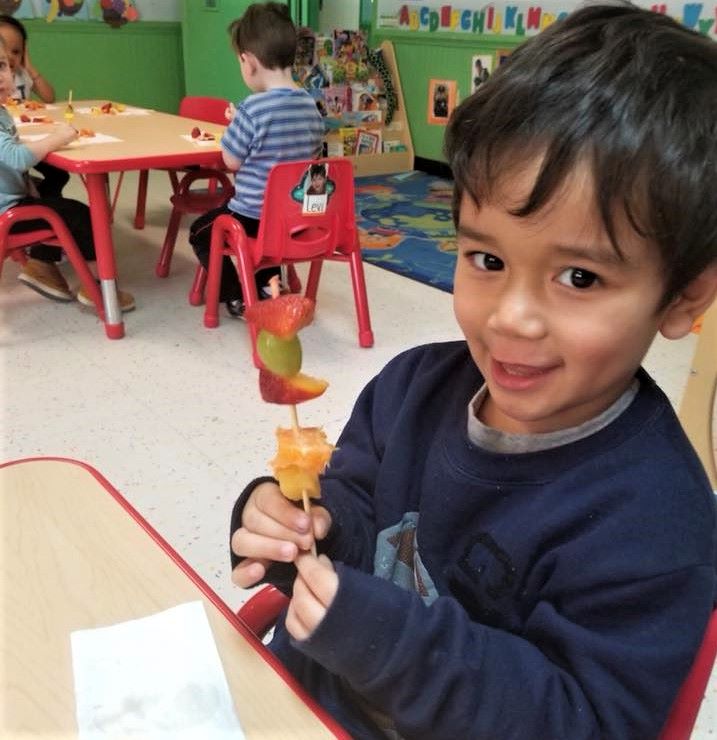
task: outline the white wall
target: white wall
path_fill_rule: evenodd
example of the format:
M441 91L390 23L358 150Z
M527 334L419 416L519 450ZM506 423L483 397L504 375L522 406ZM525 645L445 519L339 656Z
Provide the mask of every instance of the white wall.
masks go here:
M337 28L342 29L355 30L359 28L360 0L323 0L323 6L319 15L319 31L323 33Z

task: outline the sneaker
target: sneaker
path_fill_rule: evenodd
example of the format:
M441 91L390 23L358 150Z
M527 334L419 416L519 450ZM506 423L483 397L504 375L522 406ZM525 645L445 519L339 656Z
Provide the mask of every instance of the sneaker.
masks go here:
M263 285L259 293L259 298L260 300L268 298L272 298L272 289L270 284ZM279 294L284 295L290 293L290 289L282 282L279 282Z
M73 302L75 298L60 270L54 262L47 262L36 259L29 258L18 276L18 280L45 297L59 302Z
M136 306L134 298L131 294L123 290L117 289L117 295L120 308L123 313L124 313L134 310ZM94 304L91 298L87 294L82 286L77 293L77 299L82 305L94 308Z
M237 319L244 319L245 305L242 299L233 299L225 302L226 309L230 317Z

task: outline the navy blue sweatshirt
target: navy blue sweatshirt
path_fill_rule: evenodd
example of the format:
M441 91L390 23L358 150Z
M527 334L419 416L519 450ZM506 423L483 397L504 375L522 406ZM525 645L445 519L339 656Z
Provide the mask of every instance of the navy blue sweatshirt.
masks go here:
M439 739L656 738L696 652L717 596L717 533L714 496L699 461L666 398L644 371L639 370L640 389L630 406L611 424L583 439L537 453L495 454L472 445L467 434L467 405L483 381L462 341L418 347L395 358L361 393L322 482L322 503L332 515L332 530L319 547L337 566L339 589L322 622L307 641L294 641L280 623L271 648L316 698L356 738L384 737L373 718L386 714L402 737ZM294 566L274 565L266 578L290 594ZM232 518L232 532L239 526L242 507L254 484L238 499Z

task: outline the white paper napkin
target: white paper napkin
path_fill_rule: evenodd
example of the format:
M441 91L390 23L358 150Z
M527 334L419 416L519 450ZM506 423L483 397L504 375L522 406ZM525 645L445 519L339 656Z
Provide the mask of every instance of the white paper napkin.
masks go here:
M151 616L97 629L74 631L71 636L77 718L80 740L118 740L128 738L147 740L240 740L245 737L239 724L210 626L202 602L196 601L178 606Z
M198 138L194 138L189 134L183 134L179 137L194 144L197 146L215 146L219 145L219 136L214 140L202 140Z
M127 106L121 111L109 114L105 114L100 112L94 113L93 112L91 107L84 107L76 108L76 112L80 114L90 114L99 116L108 115L130 116L149 115L152 111L148 109L139 108Z

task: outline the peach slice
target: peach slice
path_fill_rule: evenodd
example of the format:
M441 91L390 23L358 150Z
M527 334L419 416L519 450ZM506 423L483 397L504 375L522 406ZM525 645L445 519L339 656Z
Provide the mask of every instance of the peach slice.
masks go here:
M283 377L262 368L259 372L259 385L262 398L265 402L285 405L296 404L315 398L323 394L328 386L328 381L299 373L290 377Z

